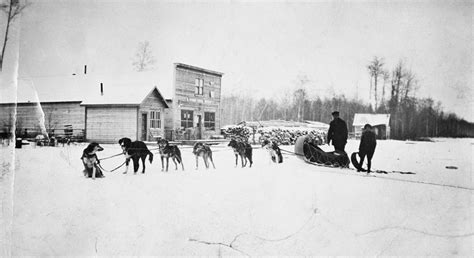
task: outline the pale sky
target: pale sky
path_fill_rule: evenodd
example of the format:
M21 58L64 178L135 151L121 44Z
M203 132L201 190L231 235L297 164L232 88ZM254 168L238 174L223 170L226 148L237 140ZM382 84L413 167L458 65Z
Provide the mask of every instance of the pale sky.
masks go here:
M82 66L87 63L89 73L113 75L132 71L132 59L140 41L149 41L156 60L155 69L171 72L172 64L178 62L224 72L222 88L224 93L235 91L245 94L278 98L288 89L295 88L295 82L299 76L306 76L312 81L306 86L311 95L324 97L333 94L344 94L350 98L357 97L368 101L369 77L366 66L374 56L384 57L386 68L392 69L400 59L415 73L419 82L418 97L429 97L442 102L445 111L451 111L470 121L474 121L472 93L472 22L473 6L471 2L445 1L413 3L409 1L396 3L385 1L376 2L346 1L323 2L319 1L289 2L193 1L181 1L177 3L158 1L101 1L71 0L67 1L33 1L21 18L19 78L32 78L54 76L68 76L82 71Z

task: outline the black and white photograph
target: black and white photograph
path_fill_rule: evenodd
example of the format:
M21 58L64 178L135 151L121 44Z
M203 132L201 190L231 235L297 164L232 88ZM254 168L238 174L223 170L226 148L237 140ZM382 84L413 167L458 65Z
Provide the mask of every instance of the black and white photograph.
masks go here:
M217 257L413 256L474 257L473 170L474 124L473 105L473 2L468 0L428 1L385 0L307 1L255 0L0 0L0 257L94 256Z

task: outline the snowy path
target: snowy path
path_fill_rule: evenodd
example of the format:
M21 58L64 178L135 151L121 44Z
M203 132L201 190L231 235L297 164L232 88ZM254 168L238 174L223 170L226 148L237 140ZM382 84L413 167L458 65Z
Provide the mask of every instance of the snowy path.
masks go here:
M113 173L106 173L106 178L93 181L81 176L82 165L79 159L84 146L33 148L29 146L17 150L11 245L12 255L198 255L247 255L251 256L276 255L473 255L472 246L473 237L472 218L473 191L464 188L472 188L472 140L441 139L437 142L418 142L380 141L373 161L375 169L413 171L415 175L389 174L385 177L397 178L463 187L457 188L382 179L373 177L349 176L343 170L309 165L291 155L285 155L284 164L270 164L266 153L259 148L254 151L254 168L234 168L233 153L225 147L214 147L214 159L217 169L194 171L194 159L189 148L182 150L186 170L162 173L158 154L152 165L147 165L147 174L122 174L123 168ZM122 157L103 161L102 165L109 170L123 163ZM107 149L98 156L105 157L119 152L118 145L103 145ZM356 150L357 142L351 141L346 149L350 152ZM458 170L449 170L444 166L457 166ZM1 155L9 151L2 147Z

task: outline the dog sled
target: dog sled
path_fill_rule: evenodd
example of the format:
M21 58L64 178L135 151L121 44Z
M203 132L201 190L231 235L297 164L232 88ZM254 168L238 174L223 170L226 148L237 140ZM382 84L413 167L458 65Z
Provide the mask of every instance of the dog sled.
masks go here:
M335 167L349 168L350 160L348 156L345 152L326 152L319 148L316 141L306 134L305 136L301 136L296 140L295 147L295 152L298 157L308 163L316 165L321 165Z

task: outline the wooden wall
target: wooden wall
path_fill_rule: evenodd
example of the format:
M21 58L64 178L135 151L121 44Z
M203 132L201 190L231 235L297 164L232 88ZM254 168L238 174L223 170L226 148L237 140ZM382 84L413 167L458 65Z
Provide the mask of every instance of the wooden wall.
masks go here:
M137 125L137 118L138 107L136 106L128 107L130 106L100 106L96 107L92 106L86 106L86 137L87 141L94 141L102 143L117 143L119 139L125 137L129 138L133 141L137 140Z
M16 108L17 116L17 127L30 131L41 132L41 128L43 125L45 129L50 130L54 129L56 134L62 134L66 125L71 125L74 130L73 133L76 135L85 129L84 123L85 119L85 107L80 106L80 102L49 102L47 103L19 103ZM12 122L10 117L14 115L15 106L12 104L1 104L0 121L1 131L6 126Z
M159 92L155 89L147 96L141 104L139 108L138 129L138 135L140 140L145 141L155 141L154 136L159 135L164 138L165 113L166 105L163 101L163 97L160 97ZM154 129L150 129L150 111L159 111L161 114L161 128L158 130ZM147 135L146 139L141 138L143 129L142 122L142 114L147 113Z

